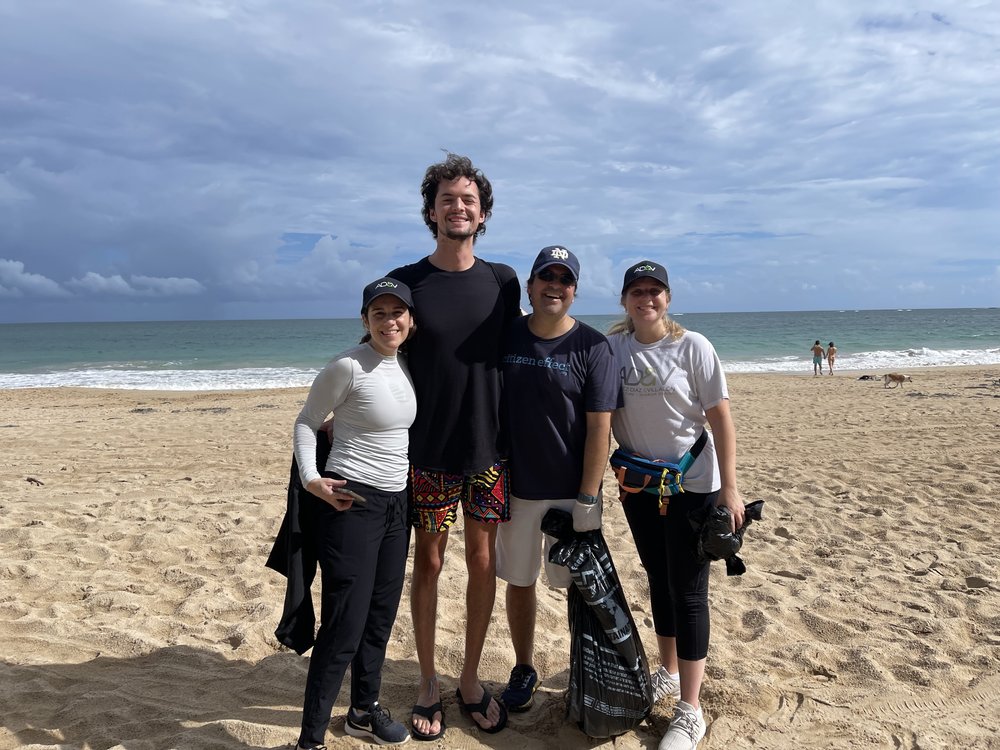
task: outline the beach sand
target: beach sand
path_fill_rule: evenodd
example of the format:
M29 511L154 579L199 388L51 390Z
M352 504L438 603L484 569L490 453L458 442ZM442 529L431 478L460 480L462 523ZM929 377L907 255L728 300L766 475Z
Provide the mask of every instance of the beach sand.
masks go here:
M0 392L0 748L279 748L296 739L308 660L279 646L273 636L283 599L284 579L263 566L283 513L290 458L290 431L306 390L196 393L45 389ZM765 499L764 520L749 529L743 553L747 574L727 579L723 563L714 563L711 582L712 640L702 698L709 731L700 748L1000 748L1000 542L1000 373L996 367L912 370L913 382L892 390L845 371L834 376L732 375L729 379L739 445L738 469L744 500ZM440 593L438 651L449 730L431 748L656 748L672 712L662 703L639 729L609 742L590 740L563 719L569 647L563 594L541 584L536 664L544 680L537 704L498 735L483 735L458 709L453 693L462 660L465 578L461 524L452 536ZM645 581L620 506L609 501L605 513L607 537L648 654L656 655ZM407 722L418 676L407 589L388 652L381 702ZM481 673L489 688L501 689L512 665L501 583ZM332 749L363 746L342 733L347 689L339 698L327 742Z

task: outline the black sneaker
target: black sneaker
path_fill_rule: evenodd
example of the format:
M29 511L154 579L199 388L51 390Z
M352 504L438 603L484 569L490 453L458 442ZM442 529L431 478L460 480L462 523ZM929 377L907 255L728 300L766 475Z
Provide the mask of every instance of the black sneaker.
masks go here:
M393 745L405 743L411 738L407 729L402 723L392 720L389 711L375 702L367 712L359 712L353 706L349 709L345 726L346 733L354 737L369 739L380 745Z
M513 712L521 712L526 711L532 706L534 694L539 684L537 672L531 665L524 664L514 666L507 686L501 695L501 699L509 710Z

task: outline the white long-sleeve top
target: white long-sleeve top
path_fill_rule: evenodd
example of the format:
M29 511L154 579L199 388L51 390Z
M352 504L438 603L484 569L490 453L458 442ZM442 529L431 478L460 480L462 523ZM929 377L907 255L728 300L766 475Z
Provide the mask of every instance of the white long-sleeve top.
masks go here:
M320 476L316 461L316 432L332 412L335 416L331 453L324 470L334 471L349 479L391 492L405 490L408 467L408 430L416 415L416 400L413 385L403 357L381 355L366 343L336 355L316 376L305 403L294 425L293 444L303 485Z

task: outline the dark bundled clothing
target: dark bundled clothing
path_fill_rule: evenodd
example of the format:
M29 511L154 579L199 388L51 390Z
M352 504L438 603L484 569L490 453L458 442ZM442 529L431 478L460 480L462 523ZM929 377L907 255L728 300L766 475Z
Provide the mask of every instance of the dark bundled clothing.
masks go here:
M278 641L301 655L311 648L315 640L315 628L316 620L310 590L317 567L317 539L315 534L317 514L316 499L302 486L297 463L293 455L287 492L286 512L265 566L288 578L282 616L274 633ZM327 432L321 429L317 434L316 465L325 467L331 447Z
M726 507L715 507L699 513L693 513L689 520L698 537L697 552L701 561L725 560L727 572L727 576L741 575L746 572L746 565L737 553L741 548L746 530L754 520L761 521L764 500L758 500L745 505L744 523L737 529L731 532L732 512Z

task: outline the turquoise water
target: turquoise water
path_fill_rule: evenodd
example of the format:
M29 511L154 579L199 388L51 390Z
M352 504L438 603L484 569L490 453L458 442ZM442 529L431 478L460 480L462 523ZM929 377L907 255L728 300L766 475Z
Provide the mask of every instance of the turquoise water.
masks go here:
M333 355L357 342L362 332L359 319L291 320L45 324L0 324L0 388L67 386L176 390L225 390L309 385L318 369ZM853 371L871 371L929 366L1000 364L1000 308L972 309L824 311L747 313L695 313L678 315L676 320L686 327L704 334L714 343L727 372L811 372L810 346L818 338L825 347L832 339L838 347L838 369ZM605 331L619 316L579 316L598 330Z

